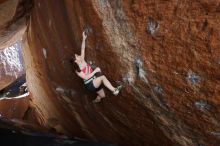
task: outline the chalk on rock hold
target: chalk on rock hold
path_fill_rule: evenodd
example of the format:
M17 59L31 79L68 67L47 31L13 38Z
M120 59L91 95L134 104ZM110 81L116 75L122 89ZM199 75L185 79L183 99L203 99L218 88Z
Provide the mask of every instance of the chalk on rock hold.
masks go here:
M200 101L196 101L195 104L196 108L202 111L205 111L210 109L210 106L206 101L202 100L198 100Z
M143 66L143 63L139 58L135 60L136 67L140 68L141 67Z
M138 74L139 78L143 79L143 77L144 79L146 74L145 71L141 68L139 68L139 70Z
M92 33L93 32L91 27L90 26L86 26L84 29L86 35L88 35Z
M146 83L148 83L148 80L145 75L146 75L146 73L143 69L142 66L143 68L143 61L142 63L141 58L140 60L139 58L135 60L135 64L137 71L138 77Z
M191 71L189 71L187 75L187 81L193 84L196 84L200 82L201 80L200 76L197 75Z
M147 28L146 30L148 34L153 35L154 35L155 32L159 29L160 25L158 22L153 19L154 18L149 17L148 19Z
M130 84L134 82L134 80L129 74L125 74L127 75L123 76L122 81L126 83Z
M153 92L157 92L155 93L162 95L163 94L163 90L161 86L158 84L156 84L156 85L153 90L155 91Z

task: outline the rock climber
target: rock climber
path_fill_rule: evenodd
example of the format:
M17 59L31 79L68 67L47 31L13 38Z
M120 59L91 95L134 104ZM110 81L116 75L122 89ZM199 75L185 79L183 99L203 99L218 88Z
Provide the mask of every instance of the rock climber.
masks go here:
M98 75L96 74L101 72L101 68L97 67L93 70L89 64L84 60L85 56L85 43L87 36L87 34L85 30L82 34L83 38L81 48L81 55L79 55L75 54L75 58L73 58L75 63L72 64L74 64L74 68L77 75L84 80L84 84L87 89L93 92L97 92L97 96L95 100L92 101L95 102L100 102L102 98L105 98L105 93L102 86L103 85L109 89L112 93L113 95L117 96L122 86L119 86L115 88L109 81L106 77L105 75L98 76Z

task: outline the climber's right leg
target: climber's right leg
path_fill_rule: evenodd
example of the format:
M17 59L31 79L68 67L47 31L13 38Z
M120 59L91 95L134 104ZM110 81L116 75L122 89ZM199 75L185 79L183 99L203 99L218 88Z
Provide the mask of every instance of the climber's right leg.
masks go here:
M114 92L116 88L115 89L112 85L104 75L103 75L99 77L98 77L93 80L93 84L95 87L96 88L97 88L103 83L105 86L106 87L111 91Z
M122 87L123 86L119 86L116 88L112 86L112 85L106 77L107 76L101 75L103 76L98 77L93 80L93 84L95 88L99 88L102 83L106 86L104 87L107 87L111 92L112 90L112 93L116 96L117 96L119 92Z

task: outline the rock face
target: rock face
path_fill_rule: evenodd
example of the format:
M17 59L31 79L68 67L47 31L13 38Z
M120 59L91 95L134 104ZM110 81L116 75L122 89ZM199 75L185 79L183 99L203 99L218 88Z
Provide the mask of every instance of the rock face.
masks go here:
M5 120L10 123L15 125L18 127L22 127L22 129L33 128L33 124L36 125L38 124L36 119L35 108L30 104L31 98L27 94L21 95L17 95L19 91L19 87L11 88L14 83L18 81L19 83L21 78L25 79L25 71L23 63L22 53L21 49L22 47L21 38L25 31L27 22L26 19L31 6L32 6L32 1L16 0L0 0L0 116L1 122ZM0 126L5 128L5 125L1 123ZM41 128L42 130L46 128Z
M0 90L2 89L11 83L17 78L23 74L24 74L24 70L22 57L21 52L21 45L22 45L20 40L26 28L26 17L28 14L29 7L32 4L28 4L22 0L1 0L0 3L0 50L1 48L0 55L0 79L1 81L0 86ZM29 3L31 2L30 0Z
M200 145L215 146L219 145L220 125L220 110L219 106L220 98L220 43L219 38L220 2L216 0L180 1L173 0L169 1L163 0L110 0L71 0L65 1L55 0L51 1L39 0L34 0L34 6L32 10L26 35L23 40L24 46L24 59L29 89L33 97L33 102L38 113L38 119L42 125L52 123L49 121L55 121L54 128L74 136L121 145L146 145L153 146L164 145L169 146L174 145L191 146ZM75 53L80 53L80 47L82 38L81 33L86 28L91 30L87 40L86 49L86 60L100 67L104 73L115 86L118 81L124 83L124 88L118 97L114 97L106 89L107 97L99 105L91 102L96 96L89 92L83 87L83 82L77 77L72 68L71 59Z
M1 43L0 49L3 49L15 43L21 37L24 32L26 28L26 21L28 17L27 17L29 13L28 13L32 5L32 0L28 1L22 0L0 0L0 21L1 19L0 26L0 45Z

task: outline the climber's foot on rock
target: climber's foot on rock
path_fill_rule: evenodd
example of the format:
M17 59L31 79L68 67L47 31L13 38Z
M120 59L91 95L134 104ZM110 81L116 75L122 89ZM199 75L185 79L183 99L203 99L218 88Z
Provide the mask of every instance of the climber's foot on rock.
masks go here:
M113 95L117 96L122 88L124 86L120 85L119 86L118 85L113 93Z

